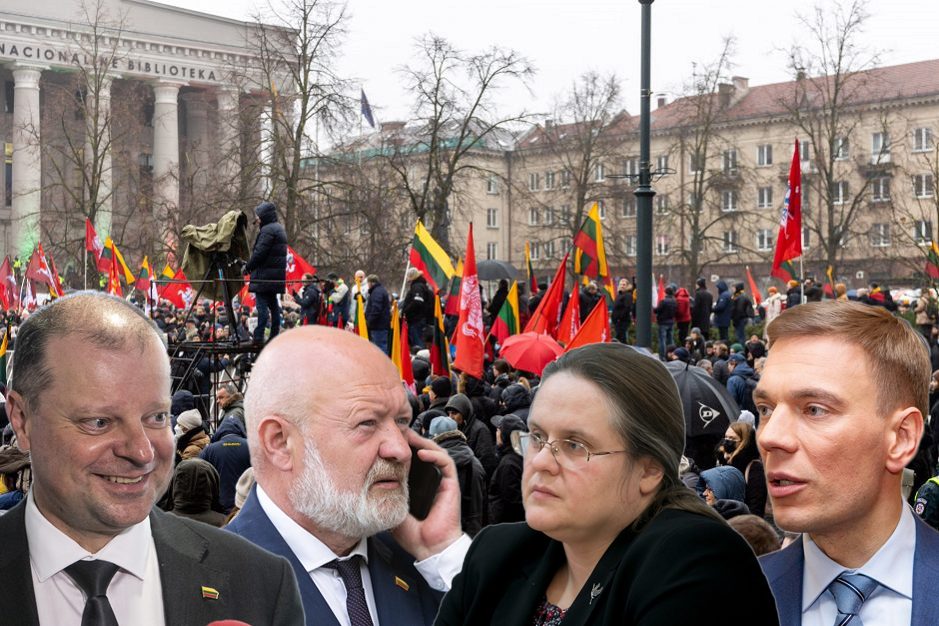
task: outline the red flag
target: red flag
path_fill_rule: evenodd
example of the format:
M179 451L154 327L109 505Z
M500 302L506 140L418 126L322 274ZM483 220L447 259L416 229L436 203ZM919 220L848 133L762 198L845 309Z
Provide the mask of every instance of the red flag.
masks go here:
M316 274L316 268L310 264L297 253L293 248L287 245L286 288L288 292L302 290L303 286L301 281L302 277L305 273Z
M47 257L50 270L54 283L55 297L60 297L64 296L64 291L62 287L62 282L51 254L50 253Z
M577 334L581 327L580 318L579 287L575 284L573 288L566 308L564 312L558 329L557 338L558 342L564 345L568 344Z
M801 187L800 142L796 138L789 175L788 188L780 221L780 225L771 274L785 280L780 268L785 262L790 261L802 255Z
M484 335L481 298L479 287L473 237L473 226L470 222L467 242L464 269L461 285L460 310L459 318L454 337L456 356L451 367L466 373L479 379L483 379L484 349Z
M572 339L565 349L566 352L588 344L595 343L609 342L611 339L608 310L605 298L601 298L590 314L585 320L579 331Z
M408 328L407 321L402 318L401 320L400 351L400 366L401 380L407 384L414 391L415 382L412 365L410 349L408 337Z
M104 251L104 245L95 230L89 218L86 217L85 232L85 250L93 253L96 268L101 273L105 273L109 270L110 262L106 259L102 259L102 255Z
M4 310L11 310L11 305L15 306L17 298L16 282L9 256L6 256L0 268L0 303L2 303Z
M47 285L57 293L58 291L53 277L40 243L34 251L30 258L25 275L27 279L33 280Z
M568 261L569 252L561 262L552 281L525 328L523 332L535 332L548 334L553 337L557 337L559 314L566 278L566 265Z
M161 297L169 301L179 309L183 309L189 306L189 304L194 294L192 287L181 268L175 274L173 279L167 284L162 293Z
M243 279L245 280L244 285L238 294L239 301L242 307L249 307L254 308L256 305L256 299L253 293L249 291L250 280L247 276Z
M660 274L658 279L657 292L657 297L656 302L662 302L665 297L665 289L666 289L663 275Z
M746 270L749 288L753 297L753 301L755 306L761 305L763 299L750 270L749 266L746 266Z
M107 293L121 297L123 296L118 270L116 262L112 262L109 268L107 286ZM112 256L112 260L116 256L113 249L113 243L111 252Z

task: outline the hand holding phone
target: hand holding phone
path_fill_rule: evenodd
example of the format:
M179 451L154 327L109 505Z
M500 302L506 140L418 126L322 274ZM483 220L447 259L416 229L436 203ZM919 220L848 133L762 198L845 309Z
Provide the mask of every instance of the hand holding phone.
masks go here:
M409 499L409 511L416 519L425 520L433 504L442 477L441 470L433 463L420 459L415 447L411 447L412 458L408 477Z

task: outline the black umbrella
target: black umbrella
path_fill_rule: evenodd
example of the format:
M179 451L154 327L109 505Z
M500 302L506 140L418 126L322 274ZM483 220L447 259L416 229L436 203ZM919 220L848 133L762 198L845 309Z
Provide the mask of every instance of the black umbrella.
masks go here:
M503 279L511 280L515 279L518 274L518 269L508 262L496 260L485 260L477 262L477 272L479 280L484 280L491 281Z
M693 437L704 435L723 435L730 423L737 420L740 411L726 387L709 375L706 370L680 361L671 361L665 365L676 381L683 408L686 427L686 436Z

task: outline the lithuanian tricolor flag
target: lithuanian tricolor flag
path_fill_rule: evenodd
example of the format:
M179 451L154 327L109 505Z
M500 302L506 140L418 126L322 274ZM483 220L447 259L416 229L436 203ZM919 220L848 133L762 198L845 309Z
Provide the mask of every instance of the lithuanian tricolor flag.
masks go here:
M779 267L773 275L786 282L790 281L797 278L798 274L791 260L785 260L787 261L782 261Z
M574 251L574 273L588 276L592 278L605 277L609 276L609 272L604 248L601 221L600 221L598 204L594 203L573 241Z
M145 256L142 263L134 286L145 293L149 291L151 279L151 270L147 256Z
M120 269L124 276L127 285L133 285L135 280L135 275L129 268L125 262L123 257L119 250L110 237L109 235L105 241L105 255L110 250L112 257L117 259Z
M539 293L539 290L534 270L532 265L530 251L530 242L526 241L525 246L525 258L529 284L530 296Z
M517 334L520 330L520 325L518 295L518 283L514 281L499 312L497 317L493 322L490 332L497 342L501 344L510 336Z
M927 254L927 262L925 268L925 273L931 278L935 279L939 278L939 247L935 241L931 241L931 246Z
M447 254L426 229L420 220L416 225L409 256L410 265L422 271L426 279L436 294L439 289L445 288L454 273L452 262Z
M439 295L435 295L435 311L433 331L433 341L430 347L430 356L431 374L442 376L450 376L450 360L449 343L446 336Z
M463 260L460 258L450 283L447 300L445 306L444 313L448 315L458 316L460 307L460 298L463 269Z

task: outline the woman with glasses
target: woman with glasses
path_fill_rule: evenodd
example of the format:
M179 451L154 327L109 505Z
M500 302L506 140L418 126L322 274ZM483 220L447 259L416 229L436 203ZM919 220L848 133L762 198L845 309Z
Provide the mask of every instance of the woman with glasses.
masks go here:
M563 355L546 369L528 420L529 432L514 431L512 442L524 459L522 485L526 523L493 525L480 532L441 607L436 624L543 626L593 624L657 626L757 624L767 626L778 624L775 602L754 554L744 540L680 481L678 468L684 443L684 420L676 386L663 364L621 344L592 344ZM715 602L726 596L733 589L734 610L714 611Z

